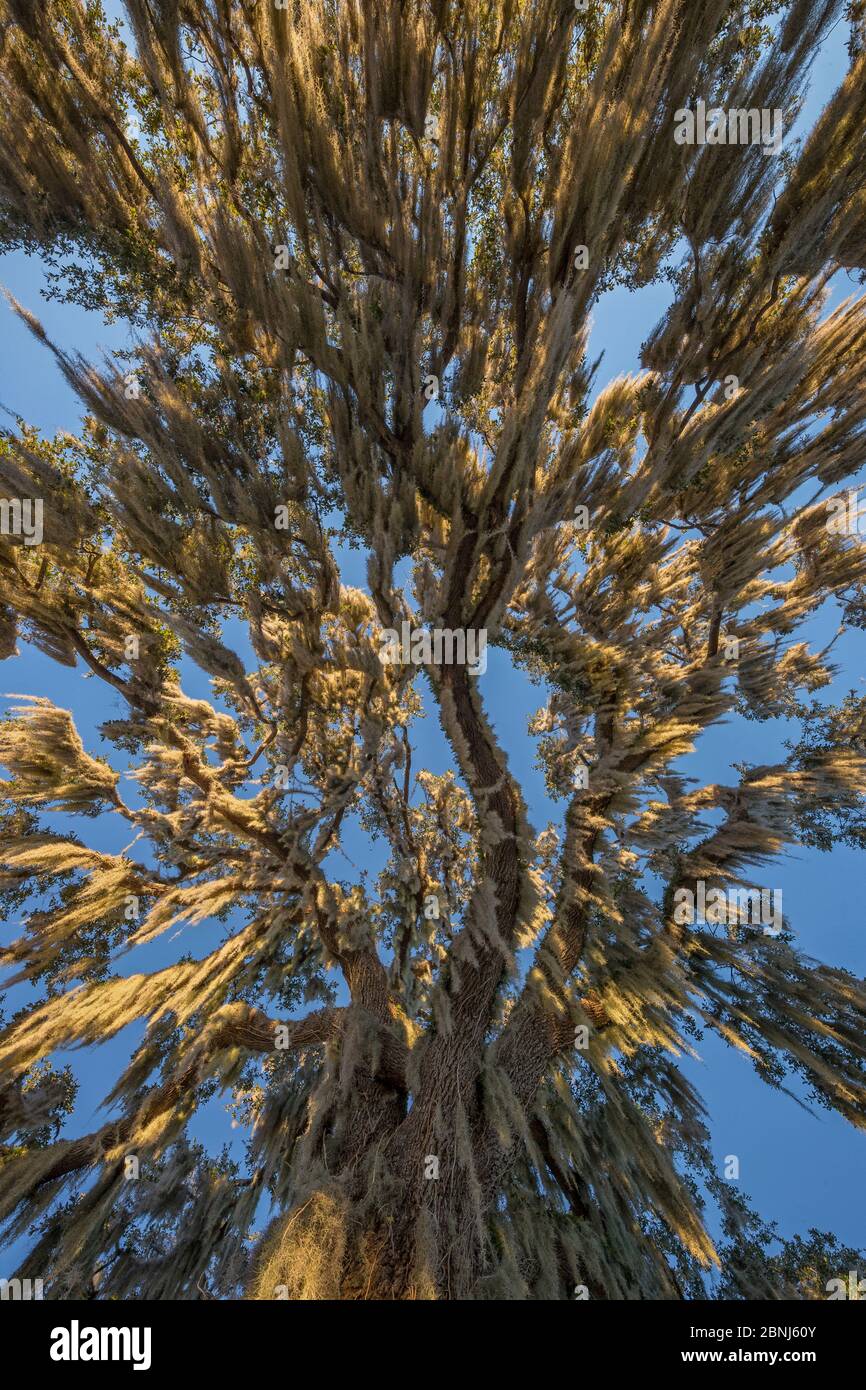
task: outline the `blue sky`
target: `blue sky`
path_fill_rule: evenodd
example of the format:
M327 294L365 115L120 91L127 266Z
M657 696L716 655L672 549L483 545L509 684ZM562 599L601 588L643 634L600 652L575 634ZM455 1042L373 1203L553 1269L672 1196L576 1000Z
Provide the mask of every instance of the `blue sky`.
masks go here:
M740 1158L740 1184L763 1217L777 1220L784 1235L814 1226L833 1231L850 1244L866 1246L866 1207L861 1196L866 1137L823 1109L810 1112L758 1082L747 1059L709 1036L700 1047L700 1059L684 1061L684 1070L703 1095L709 1111L714 1152L721 1167L726 1154ZM803 849L776 862L771 884L783 891L785 910L804 953L866 976L866 936L860 899L863 866L853 851L841 846L826 855ZM77 431L82 411L49 354L4 305L0 305L0 403L50 435L59 430ZM514 670L506 654L493 648L480 686L492 721L525 791L534 828L561 821L562 806L549 801L526 727L528 718L544 701L544 692ZM0 257L0 282L40 318L50 337L61 346L94 357L126 347L129 335L124 324L104 324L99 316L40 298L46 281L40 262L15 253ZM72 710L87 747L104 752L96 726L118 712L119 697L96 681L59 666L24 646L18 656L5 663L0 690L44 695ZM662 284L634 294L619 289L605 296L595 308L589 360L605 352L595 388L624 372L638 370L638 349L667 305L669 290ZM688 774L706 781L732 781L734 761L768 762L783 753L782 740L792 732L781 719L760 724L737 721L710 729L687 765ZM64 1132L76 1135L102 1122L96 1108L144 1030L139 1024L99 1049L70 1054L80 1085L77 1106ZM222 926L188 928L177 940L156 942L120 962L122 971L159 968L183 950L202 956L222 939ZM819 55L800 125L810 125L844 70L847 27L839 24ZM833 652L840 672L821 700L835 700L862 683L864 633L848 632ZM440 772L454 765L428 699L427 718L414 728L415 764ZM214 1150L232 1140L240 1158L241 1136L231 1131L223 1099L216 1098L196 1117L195 1130ZM351 826L344 839L345 861L332 872L347 879L358 864L376 873L380 852ZM118 852L130 841L129 827L117 817L104 816L84 827L85 839L99 849ZM838 613L828 610L806 630L821 645L836 629ZM343 582L366 586L363 555L347 552ZM187 664L184 669L187 692L209 694L207 678ZM33 997L21 986L9 994L7 1012ZM834 299L855 290L844 279L834 287ZM0 1257L0 1272L8 1273L15 1251ZM17 924L6 925L3 940L18 934Z

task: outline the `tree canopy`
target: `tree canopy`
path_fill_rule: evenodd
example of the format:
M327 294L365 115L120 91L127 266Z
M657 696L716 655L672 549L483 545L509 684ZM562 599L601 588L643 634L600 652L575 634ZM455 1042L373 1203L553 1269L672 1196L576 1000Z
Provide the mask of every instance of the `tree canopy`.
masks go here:
M3 906L30 914L0 962L37 994L0 1032L0 1213L8 1239L38 1228L20 1272L48 1278L51 1296L329 1298L699 1298L718 1280L726 1297L812 1297L837 1242L816 1232L770 1256L771 1234L717 1169L703 1106L678 1061L709 1031L746 1053L767 1085L803 1084L813 1101L866 1124L866 991L852 973L804 956L786 915L764 913L774 858L795 844L865 846L866 696L824 704L834 659L805 629L823 611L849 629L866 627L866 554L848 504L864 451L866 298L827 304L833 276L866 270L866 68L863 4L809 0L125 0L122 29L95 0L0 0L0 247L39 253L58 297L134 325L135 347L97 364L52 344L28 306L16 306L85 404L82 430L48 440L22 420L0 438L0 646L11 657L18 637L116 692L117 712L87 749L68 710L24 694L0 726ZM479 634L540 686L544 701L530 728L562 825L535 826L485 703L483 663L459 658ZM605 290L667 284L670 307L640 350L641 370L602 385L588 347L591 314ZM705 784L682 767L711 726L785 715L799 731L781 762L739 765L729 784ZM54 1054L103 1042L139 1024L100 1129L58 1138L75 1080ZM675 139L678 111L779 113L782 145ZM850 70L811 130L792 135L814 55L841 20L850 24ZM224 1093L249 1136L245 1163L206 1151L188 1130L199 1106ZM140 972L133 952L178 928L217 919L225 937L211 952ZM427 702L438 716L454 765L442 776L419 766L412 732ZM386 851L382 872L344 877L335 854L350 821ZM367 561L363 588L341 582L341 559L354 549ZM211 681L210 700L186 693L181 667L193 662ZM129 827L126 850L99 849L106 815ZM717 1249L706 1230L708 1202L722 1209L726 1242Z

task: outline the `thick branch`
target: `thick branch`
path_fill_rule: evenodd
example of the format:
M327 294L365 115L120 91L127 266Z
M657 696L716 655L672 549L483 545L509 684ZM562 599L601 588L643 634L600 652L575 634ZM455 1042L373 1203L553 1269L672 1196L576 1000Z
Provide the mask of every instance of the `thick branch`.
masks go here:
M22 1164L32 1162L33 1154L9 1162L0 1176L0 1213L5 1209L13 1191L15 1207L45 1185L99 1163L106 1153L127 1144L138 1131L158 1116L183 1104L201 1083L217 1053L233 1047L263 1053L275 1050L278 1026L286 1030L280 1039L280 1050L300 1052L343 1036L351 1010L324 1008L301 1019L280 1024L257 1010L230 1005L225 1018L210 1028L195 1059L178 1076L151 1090L135 1114L107 1123L98 1130L74 1140L57 1142L45 1154L54 1154L54 1160L36 1170L32 1182L22 1187L17 1180ZM397 1088L405 1087L407 1048L396 1035L382 1029L377 1050L377 1078Z

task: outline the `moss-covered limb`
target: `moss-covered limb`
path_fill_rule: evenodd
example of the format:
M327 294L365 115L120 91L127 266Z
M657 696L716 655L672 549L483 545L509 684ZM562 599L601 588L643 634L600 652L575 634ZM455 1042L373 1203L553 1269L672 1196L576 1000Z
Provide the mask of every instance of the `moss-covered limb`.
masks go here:
M233 1004L218 1013L192 1048L192 1058L179 1074L148 1092L134 1113L105 1125L91 1134L8 1159L0 1172L0 1210L5 1218L13 1208L47 1184L104 1161L108 1153L121 1150L157 1118L172 1110L189 1107L197 1089L221 1064L221 1054L237 1052L296 1053L318 1048L342 1037L351 1021L352 1010L327 1008L281 1024L257 1010ZM406 1085L407 1049L393 1032L378 1029L373 1020L369 1021L376 1038L370 1061L358 1060L358 1066L373 1066L381 1083L401 1091Z
M0 655L12 655L17 634L55 661L101 680L125 707L99 730L119 757L86 753L65 712L38 703L0 728L10 808L0 898L12 914L40 900L4 960L46 992L3 1033L0 1058L21 1071L69 1044L95 1045L146 1015L152 1024L114 1092L124 1118L44 1155L45 1172L136 1146L161 1164L158 1182L127 1194L109 1160L70 1224L89 1261L136 1210L141 1265L106 1285L108 1296L188 1294L193 1270L236 1293L251 1216L225 1168L194 1184L181 1128L207 1083L228 1085L277 1208L273 1248L289 1248L297 1297L560 1296L579 1269L598 1292L669 1296L662 1260L685 1250L691 1292L708 1257L691 1180L703 1168L698 1104L665 1058L688 1045L696 991L708 1025L749 1048L772 1083L793 1055L828 1102L859 1120L862 1006L847 981L784 958L784 942L751 954L672 932L657 878L743 875L800 830L826 845L834 827L820 803L836 797L855 841L863 807L854 760L800 748L799 766L693 792L673 765L722 717L788 714L832 676L828 653L795 638L824 603L863 627L866 557L850 531L828 524L827 489L853 486L864 454L866 303L855 298L827 313L824 291L839 267L863 264L864 48L805 147L679 143L676 113L699 97L790 119L818 48L845 0L677 0L579 9L560 0L206 5L127 0L123 39L97 0L0 0L0 242L47 256L54 293L141 329L136 345L100 365L56 349L56 361L89 412L78 439L43 440L25 424L0 436ZM486 630L552 692L532 725L550 795L572 797L580 758L591 776L568 810L562 853L528 826L522 788L484 706L484 677L433 656L426 665L455 767L412 788L406 731L421 712L419 659L383 662L383 636L408 624ZM641 349L639 373L604 384L587 356L590 315L612 285L643 286L665 278L669 307ZM308 1055L243 1067L266 1052L255 1016L223 1013L226 999L288 1018L313 999L335 1003L340 971L352 1004L311 1025ZM228 929L219 947L150 976L110 973L121 950L215 921ZM45 833L40 812L76 813L86 829L108 807L146 844L111 857ZM384 874L335 881L331 866L355 825L391 847ZM17 1212L21 1230L46 1211L70 1165ZM340 582L345 545L366 551L366 589ZM211 681L211 700L183 693L183 659ZM556 1086L562 1102L542 1135L533 1122ZM44 501L42 541L16 525ZM168 1248L179 1212L191 1218L174 1264ZM682 1138L688 1175L667 1160L670 1132ZM51 345L29 308L18 309L44 347ZM821 1007L810 1027L804 1003L811 984ZM523 948L537 952L521 997Z
M448 1006L455 1030L466 1044L479 1048L491 1021L497 990L517 945L531 934L532 908L538 898L529 871L529 834L523 797L485 715L479 694L463 667L445 668L437 694L443 728L472 795L479 831L479 864L477 881L464 926L448 949L440 975L439 989L448 996Z

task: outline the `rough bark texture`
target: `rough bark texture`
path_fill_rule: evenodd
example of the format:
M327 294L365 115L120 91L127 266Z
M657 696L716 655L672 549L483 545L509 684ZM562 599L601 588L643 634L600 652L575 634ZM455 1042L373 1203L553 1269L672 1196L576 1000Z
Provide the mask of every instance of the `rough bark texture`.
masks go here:
M675 1062L699 1029L713 1029L777 1085L788 1069L854 1124L866 1123L866 998L860 981L803 957L787 928L771 939L739 908L725 930L677 916L682 893L744 891L790 843L865 845L866 701L805 702L833 678L830 649L794 639L822 606L866 628L866 550L827 518L863 461L866 298L827 309L826 286L839 269L866 265L866 69L860 5L851 6L850 70L802 149L776 161L757 143L733 147L676 138L694 99L789 116L816 52L847 10L842 0L782 0L774 27L746 0L391 0L126 0L123 37L89 0L0 0L0 246L44 255L66 300L131 320L140 332L127 354L98 367L53 345L27 306L15 306L84 403L81 438L44 439L25 425L0 437L0 658L21 638L106 686L114 703L97 753L84 747L71 712L27 695L1 722L3 903L29 916L1 963L36 993L0 1032L0 1219L12 1240L40 1227L25 1267L51 1271L59 1297L99 1284L104 1297L523 1298L699 1296L715 1260L699 1196L707 1190L732 1231L743 1213L717 1174L700 1100ZM69 1087L46 1070L54 1053L105 1041L146 1023L108 1097L112 1118L85 1137L57 1138ZM488 692L507 660L546 691L528 732L562 824L534 828ZM679 770L705 731L732 715L799 722L799 740L767 766L736 765L729 784L698 785ZM666 286L668 306L624 377L604 383L588 348L593 315L609 290ZM249 1144L242 1164L205 1154L187 1125L198 1106L224 1094ZM115 969L124 955L184 929L183 955L147 974ZM447 772L418 768L413 729L426 713L445 739ZM485 638L496 672L414 638ZM103 814L122 826L122 852L102 853L88 836ZM5 523L36 500L45 505L39 542ZM204 955L190 947L197 928L219 921L226 935ZM183 658L211 685L208 700L184 692ZM250 1258L265 1193L276 1215ZM377 845L375 871L356 861L359 835ZM58 832L54 815L80 817L82 833Z

